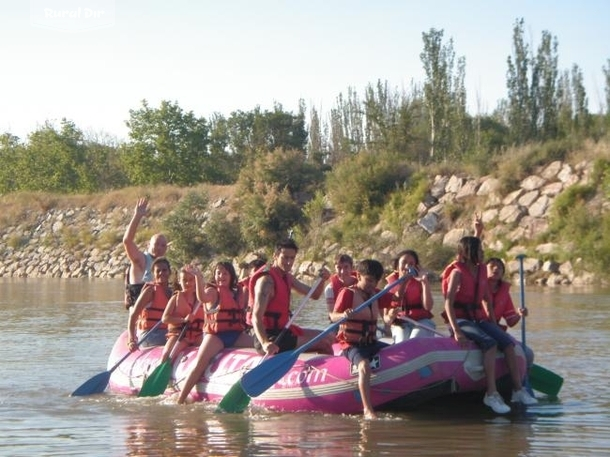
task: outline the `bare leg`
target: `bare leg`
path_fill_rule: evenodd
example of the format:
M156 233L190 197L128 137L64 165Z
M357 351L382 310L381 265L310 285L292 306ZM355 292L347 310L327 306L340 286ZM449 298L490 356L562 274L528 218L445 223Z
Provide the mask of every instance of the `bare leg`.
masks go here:
M370 396L370 382L371 372L370 365L368 360L363 360L358 365L359 378L358 383L359 391L362 399L364 418L367 419L374 419L377 417L373 408Z
M171 349L170 354L171 356L172 354L172 364L174 363L177 357L185 348L189 346L189 343L183 339L183 340L179 341L175 344L173 349Z
M487 350L483 355L483 361L486 378L487 386L487 394L490 395L497 391L495 375L495 362L497 350L495 345L493 347Z
M161 363L165 362L168 358L172 349L177 341L178 341L178 337L177 335L173 335L168 338L165 345L163 350L161 359Z
M514 391L519 391L522 387L521 376L518 369L515 352L514 346L511 345L504 349L504 354L508 369L511 376L513 388Z
M233 347L244 348L244 347L248 347L252 348L253 346L253 337L250 335L244 332L242 332L234 344Z
M193 366L186 379L178 400L178 404L183 404L188 396L190 392L207 368L211 359L225 347L222 342L216 335L210 334L205 334L202 343L199 348L194 366Z

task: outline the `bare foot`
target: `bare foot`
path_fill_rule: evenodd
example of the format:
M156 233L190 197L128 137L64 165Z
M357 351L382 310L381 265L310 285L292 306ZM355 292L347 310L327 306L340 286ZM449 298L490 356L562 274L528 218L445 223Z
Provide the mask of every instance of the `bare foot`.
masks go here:
M374 411L366 410L364 412L363 418L366 420L372 420L377 419L377 416Z

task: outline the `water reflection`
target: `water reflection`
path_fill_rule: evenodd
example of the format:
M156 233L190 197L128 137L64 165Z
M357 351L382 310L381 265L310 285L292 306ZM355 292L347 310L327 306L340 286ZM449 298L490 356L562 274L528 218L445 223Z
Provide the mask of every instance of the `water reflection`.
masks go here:
M535 289L528 291L526 299L530 314L527 321L528 342L535 350L537 363L563 376L565 380L558 402L541 401L540 405L502 417L494 416L477 397L470 402L442 401L405 413L382 413L378 421L363 421L360 416L276 413L253 410L242 415L216 414L213 406L204 404L177 406L168 398L141 399L110 395L70 398L69 393L92 376L106 369L107 357L113 343L126 324L127 315L121 304L122 285L120 281L82 280L31 280L0 278L0 318L4 324L3 343L0 347L3 375L0 380L0 454L16 456L47 455L107 455L162 456L201 455L259 456L278 455L296 456L457 455L463 456L498 455L540 456L610 455L610 391L607 387L607 349L610 344L610 296L606 291L580 292L576 291ZM299 318L301 324L324 328L327 324L323 317L324 303L311 303ZM513 335L520 339L520 329L512 329Z

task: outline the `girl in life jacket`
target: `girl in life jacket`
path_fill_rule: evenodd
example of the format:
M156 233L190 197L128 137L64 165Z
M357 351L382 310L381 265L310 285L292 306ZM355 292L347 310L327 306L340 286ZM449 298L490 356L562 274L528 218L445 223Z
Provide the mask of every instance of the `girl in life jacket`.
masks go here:
M137 343L147 333L146 340L139 345L143 347L164 345L166 341L166 334L167 328L166 324L160 324L155 330L150 331L162 318L165 309L170 297L172 296L172 289L170 285L171 268L169 261L165 257L161 257L154 260L152 267L154 280L150 283L146 283L134 306L130 308L130 312L128 320L128 347L133 353L138 347Z
M497 325L492 304L490 298L486 266L483 260L483 252L480 239L472 236L465 236L458 242L457 259L444 270L442 277L442 288L445 299L445 317L450 326L450 330L457 344L466 348L471 340L482 350L487 389L483 402L498 414L508 413L511 409L497 391L495 369L497 349L503 352L513 386L512 402L519 402L526 405L538 403L522 386L522 374L518 371L513 339L509 336Z
M172 354L179 354L187 347L200 345L203 337L204 312L197 297L197 287L203 287L203 278L199 269L191 265L186 265L179 271L179 290L175 291L168 303L163 314L162 321L168 326L167 335L167 341L162 355L161 364ZM181 332L186 327L185 331Z
M390 308L386 308L384 320L391 322L390 328L394 343L399 343L410 338L421 337L434 337L432 330L436 328L431 311L433 304L433 299L427 272L420 266L418 254L412 250L404 250L399 253L394 261L394 272L385 278L388 284L395 282L401 277L407 275L409 279L392 289L392 303ZM422 327L417 326L411 322L400 319L405 317L418 322Z
M232 347L252 347L253 343L252 337L245 332L245 321L244 323L246 297L238 283L238 278L232 262L218 262L214 269L214 282L207 284L199 294L198 298L203 304L205 316L203 338L198 350L195 363L187 376L177 403L184 403L192 389L206 370L212 358L225 348Z

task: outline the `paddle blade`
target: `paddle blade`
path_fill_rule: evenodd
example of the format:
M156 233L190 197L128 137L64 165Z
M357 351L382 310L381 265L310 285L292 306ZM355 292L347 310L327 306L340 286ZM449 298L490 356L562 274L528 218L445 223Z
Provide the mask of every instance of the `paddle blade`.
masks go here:
M73 392L72 392L71 396L83 396L95 394L103 393L107 386L111 375L111 371L105 371L94 376L88 380L80 386Z
M260 395L274 384L286 374L291 368L297 359L299 354L298 350L287 352L283 352L273 356L243 375L240 383L245 393L251 397L255 397Z
M563 378L555 373L534 363L529 372L529 380L532 388L547 395L551 398L556 398L563 384Z
M250 403L250 398L243 388L240 381L237 381L222 399L215 412L238 413L243 413Z
M155 368L151 374L145 380L138 394L138 397L148 397L160 395L164 393L170 380L172 371L172 365L170 360L168 359Z

